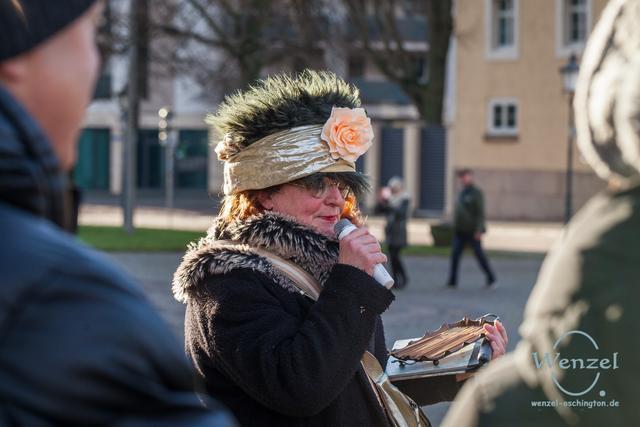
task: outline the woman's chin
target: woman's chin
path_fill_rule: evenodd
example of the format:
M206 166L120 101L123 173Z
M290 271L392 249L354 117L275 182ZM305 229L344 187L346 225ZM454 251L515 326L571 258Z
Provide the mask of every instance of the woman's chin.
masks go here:
M317 221L313 224L313 228L316 232L325 236L326 237L331 238L335 238L335 234L334 227L335 224L324 221L320 220L322 221Z

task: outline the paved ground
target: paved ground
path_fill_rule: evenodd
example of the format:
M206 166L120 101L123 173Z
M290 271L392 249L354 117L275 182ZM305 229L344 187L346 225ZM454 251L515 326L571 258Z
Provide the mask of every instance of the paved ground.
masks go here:
M460 287L456 291L442 288L446 279L448 260L442 257L408 257L406 261L410 274L410 283L407 289L397 292L397 299L384 315L387 343L390 347L396 339L420 336L427 330L435 329L443 323L457 321L464 315L476 316L491 312L499 314L506 325L510 338L509 348L513 349L518 340L517 329L521 322L524 304L533 285L543 257L516 257L491 259L498 276L498 289L486 290L481 287L485 281L471 256L466 255L461 264ZM112 255L115 260L126 268L141 281L149 297L162 313L182 340L184 308L170 296L170 279L180 261L181 255L176 253L138 254L117 253ZM425 408L435 427L440 423L449 405L445 403Z

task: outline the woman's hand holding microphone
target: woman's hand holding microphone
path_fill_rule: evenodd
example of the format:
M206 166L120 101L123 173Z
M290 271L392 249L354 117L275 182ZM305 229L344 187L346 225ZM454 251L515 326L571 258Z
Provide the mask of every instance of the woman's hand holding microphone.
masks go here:
M360 228L348 234L340 240L340 251L338 263L350 265L360 269L373 276L374 269L377 264L383 264L387 261L387 257L383 254L379 243L375 237L365 228Z
M340 243L339 263L351 265L364 271L373 276L374 279L389 290L395 283L382 264L386 262L387 258L382 252L378 240L365 228L357 228L348 219L341 219L335 226L335 231Z

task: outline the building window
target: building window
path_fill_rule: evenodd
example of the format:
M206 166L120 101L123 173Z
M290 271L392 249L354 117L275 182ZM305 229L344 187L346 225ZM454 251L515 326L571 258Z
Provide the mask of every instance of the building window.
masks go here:
M565 2L566 6L565 21L565 40L566 44L579 43L584 43L587 37L587 0L569 0Z
M425 56L418 56L413 58L412 62L413 62L415 72L415 76L418 83L423 84L427 84L429 80L429 67L428 58Z
M492 99L489 105L488 130L488 136L515 136L518 132L518 107L517 102L513 99Z
M485 0L485 5L487 44L487 49L488 57L492 59L517 59L518 30L518 0Z
M426 16L427 12L427 2L423 0L404 0L402 3L403 9L405 16L410 17L417 15Z
M365 73L365 60L361 55L354 54L349 57L348 62L348 74L351 79L364 77Z
M112 83L112 79L111 74L107 72L103 72L100 76L95 85L93 99L98 100L111 99L112 94L111 89Z
M556 0L556 25L558 52L559 56L567 56L573 53L580 53L584 47L586 41L589 35L591 27L591 20L592 0Z
M493 36L494 40L493 44L495 49L496 48L512 47L514 43L514 13L513 0L495 0L494 25L494 32Z

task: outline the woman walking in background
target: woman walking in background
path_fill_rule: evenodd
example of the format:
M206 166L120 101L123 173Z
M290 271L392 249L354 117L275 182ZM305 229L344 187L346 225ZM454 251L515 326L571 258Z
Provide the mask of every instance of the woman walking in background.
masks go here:
M404 184L401 178L397 177L392 177L389 181L387 187L382 188L380 200L378 207L379 211L386 215L385 235L389 253L393 279L395 282L395 288L400 289L404 288L408 283L408 278L403 264L400 257L401 250L407 245L407 225L410 201L410 197L404 189Z

